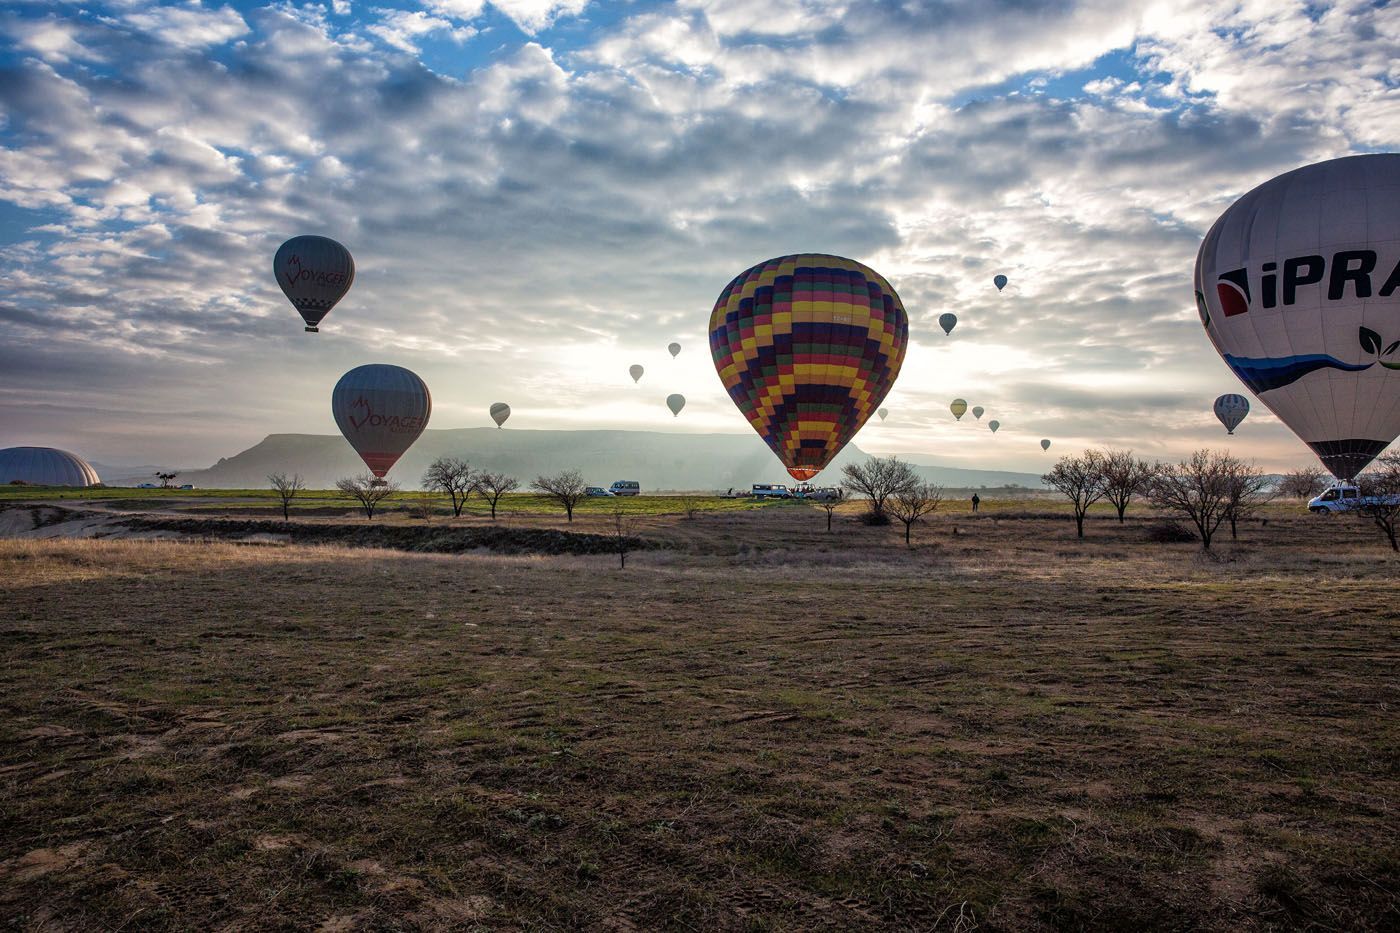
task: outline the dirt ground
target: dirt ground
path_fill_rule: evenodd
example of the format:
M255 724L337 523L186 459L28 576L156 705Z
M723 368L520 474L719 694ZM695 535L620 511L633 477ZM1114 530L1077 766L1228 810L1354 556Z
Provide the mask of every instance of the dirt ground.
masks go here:
M1035 513L944 514L916 529L911 551L894 528L868 528L839 513L831 535L819 510L787 506L756 511L638 518L632 530L666 546L632 553L624 570L613 556L442 554L202 540L0 540L0 918L18 929L986 929L1395 929L1400 927L1400 595L1399 560L1361 523L1276 511L1202 558L1197 545L1149 543L1146 518L1094 518L1082 543L1065 517ZM572 530L607 533L597 517Z

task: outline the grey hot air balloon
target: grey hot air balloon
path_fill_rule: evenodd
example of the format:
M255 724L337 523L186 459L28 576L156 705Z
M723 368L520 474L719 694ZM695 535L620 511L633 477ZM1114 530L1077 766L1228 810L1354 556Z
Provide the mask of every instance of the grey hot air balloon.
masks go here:
M975 406L970 410L976 420L980 420L985 411L984 407L980 406Z
M1047 451L1051 445L1051 441L1048 439L1043 439L1040 441L1040 445L1043 451Z
M997 420L992 420L988 422L988 427L993 434L998 430L1000 426L1000 422Z
M385 364L367 364L351 370L341 377L332 393L332 413L341 431L375 476L381 479L418 438L427 425L431 410L431 398L426 385L415 373L401 367Z
M508 404L501 402L491 404L489 411L490 416L493 420L498 428L502 427L505 422L510 416L511 410Z
M41 447L14 447L0 450L0 485L18 482L39 486L57 486L84 487L98 485L101 481L95 470L82 458L69 452L53 448Z
M346 248L334 240L322 236L302 235L288 240L278 249L274 259L274 274L281 289L304 319L306 332L318 332L318 324L344 296L352 285L355 272L353 258Z
M640 379L644 373L644 369L641 365L635 364L629 367L629 373L636 384Z
M684 407L686 403L684 396L677 393L668 396L666 402L667 406L673 414L673 416L677 416Z
M673 358L677 357L681 350L681 345L677 342L673 342L668 345L668 351Z
M949 335L956 325L958 320L955 314L948 312L941 314L938 320L939 325L944 330L945 335Z
M1008 280L1006 276L1002 274L999 274L994 277L994 283L999 292L1008 284Z
M888 414L888 408L883 408L878 409L877 413L881 421L885 420Z
M1236 427L1242 422L1249 412L1250 408L1248 400L1239 394L1223 394L1216 399L1213 407L1215 415L1227 429L1227 434L1233 435Z
M965 414L968 408L967 402L963 399L955 398L950 405L950 410L954 415L956 420L960 421L961 417Z

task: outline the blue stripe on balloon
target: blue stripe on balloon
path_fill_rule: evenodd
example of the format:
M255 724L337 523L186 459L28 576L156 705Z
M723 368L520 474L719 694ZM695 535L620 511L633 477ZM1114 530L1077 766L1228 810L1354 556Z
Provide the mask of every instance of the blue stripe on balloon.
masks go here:
M1291 384L1307 374L1325 368L1337 369L1349 372L1359 372L1369 368L1375 363L1349 364L1325 354L1302 355L1284 358L1251 359L1224 354L1224 359L1241 380L1257 394Z

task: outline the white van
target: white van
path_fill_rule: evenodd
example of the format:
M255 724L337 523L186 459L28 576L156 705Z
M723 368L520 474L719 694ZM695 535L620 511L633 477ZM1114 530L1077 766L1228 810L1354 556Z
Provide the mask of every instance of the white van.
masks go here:
M755 498L789 498L791 494L787 487L782 484L754 484L752 487L752 496Z
M1308 502L1309 511L1315 514L1325 514L1350 511L1365 503L1374 503L1382 501L1388 504L1394 504L1397 496L1375 497L1361 497L1355 484L1335 483L1321 494Z
M612 483L608 490L615 496L636 496L640 494L640 484L636 481L619 480Z

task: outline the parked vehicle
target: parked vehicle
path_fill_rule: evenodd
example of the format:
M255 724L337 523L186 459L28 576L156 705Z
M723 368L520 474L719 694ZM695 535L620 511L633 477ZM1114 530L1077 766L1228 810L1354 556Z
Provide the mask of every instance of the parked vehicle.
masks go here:
M791 493L785 484L754 484L752 487L752 497L761 499L768 498L779 498L784 499L791 498Z
M148 483L142 483L135 488L146 489L151 489L158 488L156 484Z
M1350 511L1363 504L1382 501L1380 497L1362 497L1355 485L1343 483L1335 483L1318 496L1309 501L1308 506L1309 511L1315 514L1326 514ZM1395 501L1396 497L1390 496L1383 499L1388 503Z
M841 489L834 487L815 487L805 483L791 489L792 493L795 497L815 501L839 500L842 496Z
M193 490L195 487L191 484L185 484L178 487L182 490Z
M615 496L636 496L640 494L640 484L636 481L619 480L612 483L608 491Z
M601 487L589 486L586 490L585 495L589 497L614 497L614 493Z

